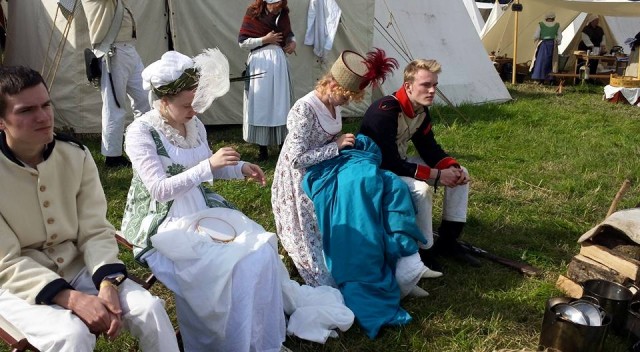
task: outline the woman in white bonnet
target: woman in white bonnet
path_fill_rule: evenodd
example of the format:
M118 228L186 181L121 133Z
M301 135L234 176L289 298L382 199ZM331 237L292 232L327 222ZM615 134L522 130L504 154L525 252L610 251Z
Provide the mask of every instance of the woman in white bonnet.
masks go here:
M240 154L231 147L223 147L213 153L209 147L205 127L195 114L209 107L213 99L226 93L229 87L228 64L225 57L217 49L207 51L193 59L174 51L168 52L142 72L144 88L150 91L153 109L134 121L127 130L125 144L126 153L131 160L134 174L122 224L124 235L135 247L135 259L147 266L175 295L177 316L185 351L280 351L285 337L285 322L282 293L278 273L280 262L274 247L275 240L258 225L236 210L223 198L201 184L217 179L252 179L265 186L265 177L259 166L240 160Z
M540 22L534 35L534 39L536 43L536 49L531 69L531 78L536 81L548 83L552 80L550 72L557 72L558 52L557 48L560 43L562 38L561 29L559 23L555 22L555 13L549 11L545 16L544 21Z

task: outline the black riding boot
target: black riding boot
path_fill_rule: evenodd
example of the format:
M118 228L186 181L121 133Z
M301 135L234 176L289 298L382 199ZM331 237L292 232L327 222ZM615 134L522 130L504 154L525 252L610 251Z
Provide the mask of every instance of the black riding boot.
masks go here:
M432 248L428 249L424 249L420 248L418 252L422 262L426 266L430 269L441 272L443 272L443 267L436 259L437 254Z
M259 155L258 160L261 161L267 161L269 157L268 154L268 146L264 146L260 145L259 148Z
M438 230L438 239L434 245L434 251L443 256L450 257L462 263L477 267L481 266L481 262L476 258L468 253L465 249L460 246L457 241L461 235L465 224L464 222L456 222L445 220L443 220Z

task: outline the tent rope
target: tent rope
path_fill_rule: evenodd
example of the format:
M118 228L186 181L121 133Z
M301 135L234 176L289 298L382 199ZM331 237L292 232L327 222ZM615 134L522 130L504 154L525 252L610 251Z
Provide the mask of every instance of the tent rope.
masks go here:
M500 52L500 48L502 47L504 38L505 38L507 26L506 26L504 32L503 30L498 41L496 44L497 46L494 51L495 55L495 56L499 56ZM513 17L512 17L514 12L512 11L508 11L508 7L506 6L512 6L510 5L514 2L512 0L508 3L501 7L503 9L507 8L507 10L502 11L507 13L509 17L507 22L509 23L512 21ZM507 54L505 54L505 57L507 57ZM501 16L504 16L504 12L503 15Z
M380 22L377 18L373 18L375 19L374 28L382 35L383 39L395 49L402 57L408 64L411 60L411 55L406 51L404 49L401 44L396 41L393 37Z
M58 48L55 53L51 67L47 70L48 55L53 39L53 33L55 29L55 25L58 14L62 12L59 4L56 10L56 15L54 16L54 20L49 41L45 55L42 72L50 91L52 87L62 58L64 50L74 17L78 1L76 0L73 6L73 10L65 17L67 22L63 30L61 38L58 44Z
M411 52L410 47L407 42L395 19L395 17L388 4L386 0L383 0L384 3L387 10L389 14L389 22L388 22L386 27L388 28L389 26L393 27L393 29L402 44L402 46L409 55L407 56L412 57L414 57Z
M55 15L53 20L53 24L52 29L51 29L49 38L46 51L44 53L43 62L43 66L41 70L44 74L48 59L48 54L51 47L51 44L53 40L53 35L55 27L55 23L57 22L57 18L60 11L59 7L57 7Z

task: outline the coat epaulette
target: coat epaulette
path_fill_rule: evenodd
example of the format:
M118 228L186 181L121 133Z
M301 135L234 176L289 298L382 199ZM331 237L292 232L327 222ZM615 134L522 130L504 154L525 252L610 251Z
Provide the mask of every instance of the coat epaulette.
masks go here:
M85 146L77 139L67 134L61 133L55 133L54 138L59 141L66 142L74 145L78 147L83 150L85 149Z
M400 107L398 100L394 97L392 96L388 96L383 98L379 101L378 109L382 111L387 111L399 109Z

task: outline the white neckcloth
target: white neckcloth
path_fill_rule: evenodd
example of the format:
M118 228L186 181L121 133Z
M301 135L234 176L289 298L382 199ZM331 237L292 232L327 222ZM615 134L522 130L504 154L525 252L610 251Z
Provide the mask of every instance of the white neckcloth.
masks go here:
M335 111L335 119L331 114L327 107L324 104L316 95L315 90L313 90L301 99L305 101L311 106L315 113L321 126L328 134L335 135L339 133L342 129L342 125L341 108L338 106L334 107Z

